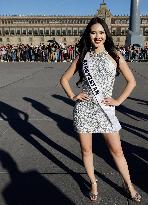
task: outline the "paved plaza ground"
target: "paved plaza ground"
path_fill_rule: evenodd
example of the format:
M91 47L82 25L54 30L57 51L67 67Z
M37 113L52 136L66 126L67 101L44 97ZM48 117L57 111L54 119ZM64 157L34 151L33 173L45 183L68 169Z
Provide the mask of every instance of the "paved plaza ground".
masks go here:
M89 181L82 163L78 136L74 133L72 123L72 116L73 102L67 98L62 88L58 84L58 80L70 63L0 63L0 205L53 205L57 204L72 205L87 205L92 204L88 198L87 194L89 187ZM121 106L117 107L117 115L122 125L121 135L123 148L128 162L132 180L136 187L143 197L142 205L148 205L148 112L148 63L131 63L130 66L133 71L137 81L137 86L132 94ZM99 192L101 195L101 205L123 205L132 204L123 191L121 178L117 171L110 155L101 135L94 135L93 140L93 146L95 169L96 176L98 180ZM114 96L118 96L125 84L124 80L121 75L116 78ZM75 76L71 84L77 93L78 89L75 85Z

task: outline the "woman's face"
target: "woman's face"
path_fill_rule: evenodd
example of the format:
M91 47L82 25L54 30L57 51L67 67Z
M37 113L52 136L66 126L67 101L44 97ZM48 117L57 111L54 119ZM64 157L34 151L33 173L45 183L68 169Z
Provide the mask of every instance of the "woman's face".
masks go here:
M97 23L91 26L90 37L91 42L94 47L97 48L101 46L104 46L104 43L106 39L106 34L104 29L100 23Z

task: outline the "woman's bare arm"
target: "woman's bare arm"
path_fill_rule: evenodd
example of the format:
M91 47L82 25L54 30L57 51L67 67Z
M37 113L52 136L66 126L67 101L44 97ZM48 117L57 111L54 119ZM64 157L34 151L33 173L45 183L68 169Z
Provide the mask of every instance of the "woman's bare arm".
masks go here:
M76 57L76 58L71 65L62 76L60 80L60 82L68 97L72 99L73 99L73 98L75 95L72 90L70 86L69 82L73 75L76 73L77 69L77 65L78 57Z
M119 61L119 68L127 83L126 86L123 91L119 97L115 99L111 98L106 98L102 101L107 105L119 106L131 93L136 85L136 82L134 77L128 65L121 54L120 53L118 54L120 58Z
M78 94L76 96L73 92L71 87L70 86L69 82L72 77L77 71L77 62L79 57L77 57L73 62L66 72L65 72L61 78L60 82L66 93L69 98L75 101L78 100L84 101L89 99L88 95L82 91Z
M119 54L120 59L119 60L119 66L120 70L124 77L127 83L127 84L122 93L116 100L117 100L120 105L131 93L136 85L136 82L134 77L128 65L121 54Z

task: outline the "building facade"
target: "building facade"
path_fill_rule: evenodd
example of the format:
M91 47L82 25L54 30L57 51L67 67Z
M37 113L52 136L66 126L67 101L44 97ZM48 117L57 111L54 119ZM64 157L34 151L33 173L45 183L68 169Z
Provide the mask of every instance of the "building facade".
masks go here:
M127 32L129 25L129 16L123 15L113 16L111 12L108 8L106 3L104 1L100 4L100 8L96 11L98 12L93 16L56 16L58 15L52 16L22 16L18 15L8 16L0 16L0 45L13 44L15 45L20 43L25 44L39 45L41 43L48 44L48 40L55 40L58 42L64 43L68 45L73 45L78 42L79 39L90 19L94 17L94 16L98 16L105 19L105 20L108 25L113 37L115 44L120 46L125 45L125 41ZM146 16L141 16L141 33L144 37L145 45L148 45L148 15L144 15Z

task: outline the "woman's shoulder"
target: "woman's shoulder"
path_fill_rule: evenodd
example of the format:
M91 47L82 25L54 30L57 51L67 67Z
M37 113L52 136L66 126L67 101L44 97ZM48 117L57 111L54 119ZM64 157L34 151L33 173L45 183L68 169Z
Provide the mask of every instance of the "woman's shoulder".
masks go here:
M125 61L124 57L123 56L120 51L117 51L117 54L119 58L119 63L124 63Z

